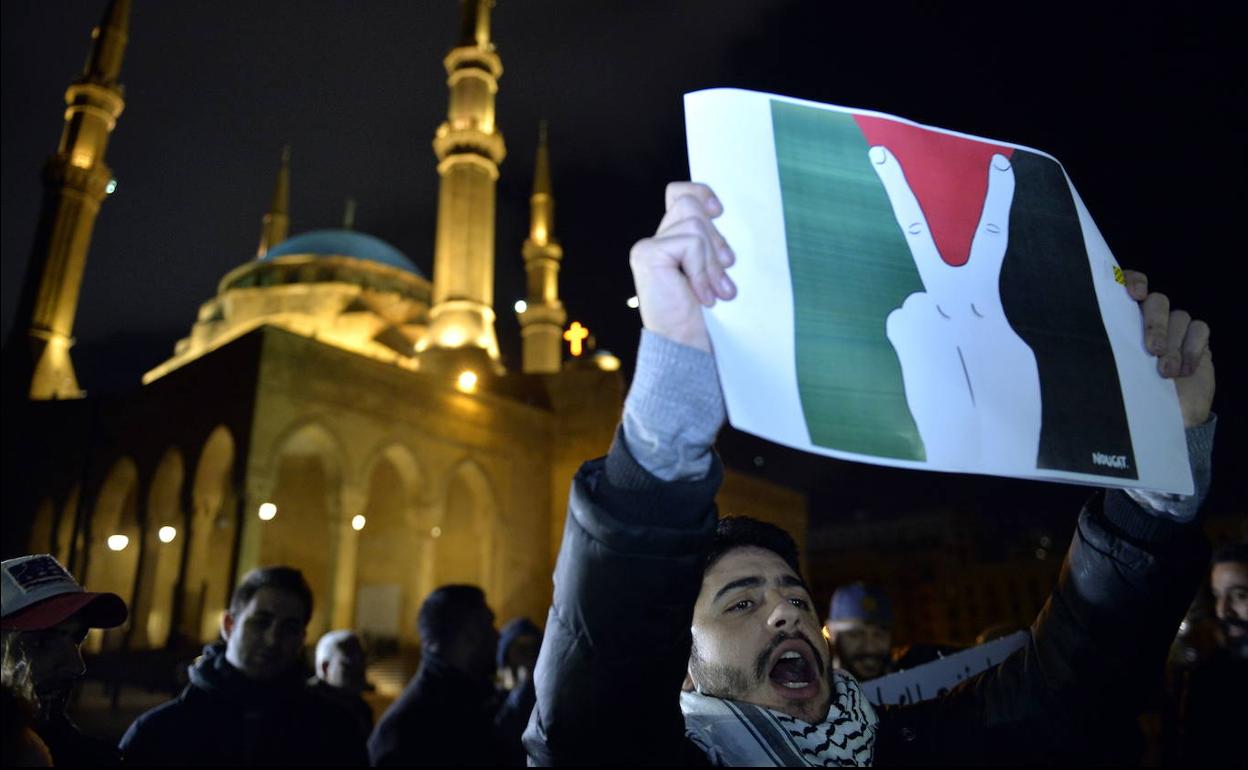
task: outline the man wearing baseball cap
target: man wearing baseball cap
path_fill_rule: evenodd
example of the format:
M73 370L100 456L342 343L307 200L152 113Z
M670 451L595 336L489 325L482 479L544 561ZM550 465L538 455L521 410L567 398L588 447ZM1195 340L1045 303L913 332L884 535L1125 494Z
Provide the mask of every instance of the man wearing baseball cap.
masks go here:
M37 708L35 729L49 749L55 765L96 766L120 764L120 755L110 743L83 735L64 713L73 686L85 672L80 646L90 628L113 628L125 622L128 613L124 602L116 594L87 592L54 557L44 554L18 557L0 563L2 587L0 629L3 658L0 668L4 686L33 698Z
M887 595L879 588L859 582L839 587L832 597L826 629L835 659L835 666L848 671L861 682L889 673L893 616L891 603Z

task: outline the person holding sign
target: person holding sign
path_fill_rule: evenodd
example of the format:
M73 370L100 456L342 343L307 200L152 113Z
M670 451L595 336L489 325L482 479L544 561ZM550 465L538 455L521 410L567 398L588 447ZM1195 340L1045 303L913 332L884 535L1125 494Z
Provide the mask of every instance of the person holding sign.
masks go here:
M724 208L708 186L680 181L667 186L665 214L656 234L635 244L630 257L644 327L634 379L617 436L607 457L587 462L575 476L555 579L555 594L535 675L537 703L524 739L532 764L756 765L980 764L1096 760L1097 725L1129 708L1160 671L1173 633L1199 583L1209 548L1194 518L1209 484L1214 382L1208 327L1149 290L1145 275L1127 272L1125 291L1142 304L1145 347L1158 357L1158 375L1176 381L1197 491L1192 497L1110 489L1093 497L1082 513L1058 584L1021 651L935 700L898 707L871 707L854 677L835 669L799 566L793 539L775 526L737 516L720 520L713 502L724 472L711 447L726 416L703 309L735 298L738 288L728 273L737 257L713 224Z

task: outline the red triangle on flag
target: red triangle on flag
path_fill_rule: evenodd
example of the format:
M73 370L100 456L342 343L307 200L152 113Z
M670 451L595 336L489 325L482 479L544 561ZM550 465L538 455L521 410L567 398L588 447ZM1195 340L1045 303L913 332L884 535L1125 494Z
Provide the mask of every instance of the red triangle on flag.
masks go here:
M990 158L998 153L1010 158L1013 149L952 135L884 118L856 115L854 119L870 147L885 146L897 158L911 189L917 198L942 259L948 265L958 267L967 263L975 229L981 216L987 188Z

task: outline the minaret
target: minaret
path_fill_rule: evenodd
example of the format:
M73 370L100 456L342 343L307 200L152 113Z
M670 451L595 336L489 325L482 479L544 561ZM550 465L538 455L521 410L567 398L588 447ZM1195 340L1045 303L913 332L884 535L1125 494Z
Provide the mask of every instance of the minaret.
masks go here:
M531 213L530 233L522 249L527 277L526 309L518 314L523 340L523 371L527 374L546 374L560 372L562 365L562 330L567 316L558 294L558 276L563 250L554 235L554 201L551 180L547 127L545 121L540 124L538 145L536 153L533 189L530 201Z
M280 165L275 184L269 210L262 218L262 229L257 254L257 259L264 257L270 249L281 243L288 237L289 229L290 165L290 145L285 145L282 151Z
M28 395L33 401L82 397L70 356L73 328L92 229L102 201L114 188L113 171L103 162L109 137L124 106L123 89L118 80L127 43L130 12L130 0L111 0L99 26L92 31L92 49L83 72L66 90L65 124L57 151L44 166L44 198L15 331L25 324L30 355L24 375L30 376Z
M499 165L506 154L503 138L495 123L495 96L502 66L490 37L489 21L493 0L462 0L462 23L460 40L444 59L450 95L447 120L438 127L433 142L440 180L434 259L432 301L428 330L416 349L436 354L422 357L422 365L434 364L436 358L449 351L469 354L465 359L484 354L493 368L500 369L493 303L495 219L495 189Z

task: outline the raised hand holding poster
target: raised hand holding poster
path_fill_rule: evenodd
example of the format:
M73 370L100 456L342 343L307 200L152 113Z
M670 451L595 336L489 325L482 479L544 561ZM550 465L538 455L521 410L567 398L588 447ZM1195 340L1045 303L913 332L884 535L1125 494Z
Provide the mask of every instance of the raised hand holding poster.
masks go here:
M896 117L748 91L717 89L685 95L691 179L711 185L725 207L717 225L738 256L731 273L740 295L705 312L731 422L736 428L803 450L883 465L1135 487L1190 494L1192 485L1175 385L1157 375L1155 359L1144 349L1140 310L1123 287L1121 270L1058 161L1038 150L919 125Z

